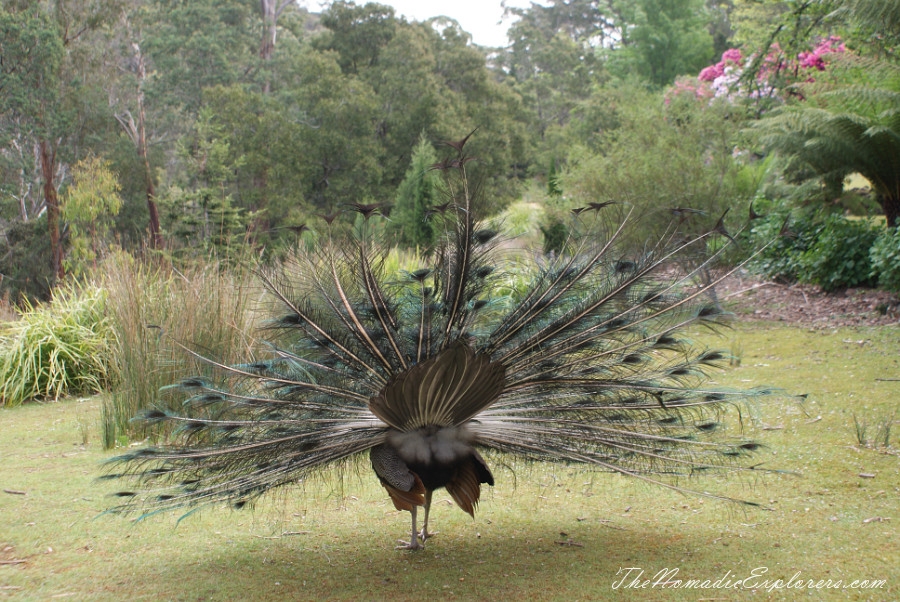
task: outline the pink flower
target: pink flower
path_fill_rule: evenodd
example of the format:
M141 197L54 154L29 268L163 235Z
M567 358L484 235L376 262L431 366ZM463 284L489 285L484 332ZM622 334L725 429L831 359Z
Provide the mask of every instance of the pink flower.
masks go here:
M823 56L827 54L838 53L842 53L846 51L845 45L841 42L841 38L837 36L830 36L819 43L812 52L801 52L798 56L798 61L801 67L823 71L825 70L825 63Z
M815 52L802 52L797 56L801 67L808 68L814 68L821 71L825 69L824 62L819 54Z
M727 50L723 53L722 58L722 62L729 62L739 63L742 59L742 55L740 49L734 48Z
M698 78L701 81L706 81L711 82L725 74L726 67L739 65L742 59L742 55L740 50L735 47L724 52L722 56L722 60L715 64L705 68L699 73Z
M720 68L720 64L715 64L717 65L712 65L705 68L699 73L698 78L701 81L714 81L718 77L722 75L725 69Z

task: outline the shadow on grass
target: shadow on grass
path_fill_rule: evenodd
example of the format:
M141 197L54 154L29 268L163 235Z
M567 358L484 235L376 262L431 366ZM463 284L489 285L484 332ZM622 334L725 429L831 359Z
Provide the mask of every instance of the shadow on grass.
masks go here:
M409 600L439 596L466 599L604 599L618 595L612 584L624 577L623 567L642 567L645 580L661 569L678 567L689 559L691 564L712 565L718 550L710 550L708 534L679 532L642 523L624 530L585 520L560 534L560 522L551 516L536 518L507 532L497 524L472 524L458 532L459 524L445 525L447 531L430 540L424 552L394 551L389 529L372 527L357 530L353 539L343 540L329 533L315 532L273 540L233 538L199 551L200 557L185 566L182 555L144 559L131 567L133 581L149 585L148 595L160 599L230 599L239 594L240 599L376 599ZM182 583L188 590L171 589ZM164 574L168 587L157 579ZM693 575L713 579L718 575ZM121 593L136 591L126 586Z

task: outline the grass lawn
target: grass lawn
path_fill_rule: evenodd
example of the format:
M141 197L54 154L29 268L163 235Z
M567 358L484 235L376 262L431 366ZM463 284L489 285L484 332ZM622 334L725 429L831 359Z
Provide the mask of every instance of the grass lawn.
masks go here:
M740 387L767 383L808 397L802 405L791 397L765 399L746 426L749 435L767 445L758 458L768 467L798 471L800 476L692 480L684 484L701 490L712 486L733 496L761 502L766 509L744 508L680 494L612 475L559 465L502 466L492 459L497 486L487 490L474 520L450 505L448 495L437 493L432 524L439 533L421 553L394 550L396 538L407 535L409 513L397 513L366 464L339 479L335 475L266 497L254 510L205 509L176 525L176 515L157 516L137 524L101 512L114 502L107 495L114 486L95 482L101 462L114 453L100 451L98 398L0 410L0 596L17 600L421 600L425 599L502 600L599 600L627 598L654 600L820 599L900 600L900 432L891 433L891 447L860 448L853 414L869 440L900 417L900 338L897 328L816 331L763 324L741 325L718 342L740 354L742 363L717 379ZM663 569L678 569L677 579L742 579L765 570L754 589L631 588L637 569L620 584L626 567L638 567L651 582ZM886 580L880 589L770 589L761 586L766 579L787 581L799 571L803 586L809 580Z

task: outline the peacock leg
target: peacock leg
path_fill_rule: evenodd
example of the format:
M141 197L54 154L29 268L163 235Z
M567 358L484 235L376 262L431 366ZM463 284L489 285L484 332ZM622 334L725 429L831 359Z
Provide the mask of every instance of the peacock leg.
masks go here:
M411 511L412 523L411 540L408 542L401 540L398 542L405 545L398 546L394 549L404 549L415 550L422 549L425 547L418 542L418 536L416 526L416 518L417 506L413 505Z
M423 542L427 539L437 534L437 532L429 533L428 530L428 524L433 491L431 490L426 490L425 497L424 514L423 527L419 535Z

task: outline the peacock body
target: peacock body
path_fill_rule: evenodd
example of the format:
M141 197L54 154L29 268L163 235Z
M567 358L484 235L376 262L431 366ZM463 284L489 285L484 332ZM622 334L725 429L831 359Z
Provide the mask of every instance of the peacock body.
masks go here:
M722 409L761 391L731 391L707 385L706 371L727 359L724 353L695 346L681 334L690 326L720 324L723 313L706 293L715 280L698 286L696 275L708 267L707 243L721 228L686 237L675 221L661 238L631 253L622 246L632 222L621 204L597 203L573 213L573 228L583 230L558 257L537 260L528 283L510 292L510 277L496 231L481 224L466 174L465 140L451 144L456 154L434 166L446 174L450 199L429 214L445 235L420 269L385 274L383 248L371 233L370 220L380 219L377 205L352 205L360 224L353 239L321 236L315 251L300 254L293 265L261 274L282 312L265 325L271 350L266 358L239 365L212 364L222 376L218 379L190 378L170 387L183 393L185 411L151 410L142 419L176 426L175 443L140 449L112 460L111 476L137 479L137 488L119 493L124 502L115 509L151 512L227 501L239 507L271 489L295 482L321 467L365 453L396 509L412 513L411 537L402 547L418 549L427 537L432 492L444 487L459 507L473 516L484 484L495 484L482 450L533 460L583 464L681 489L671 478L703 471L740 469L757 444L745 440L723 441L712 438ZM692 256L691 268L676 273L670 268L682 257ZM424 525L417 531L417 508L424 507Z

